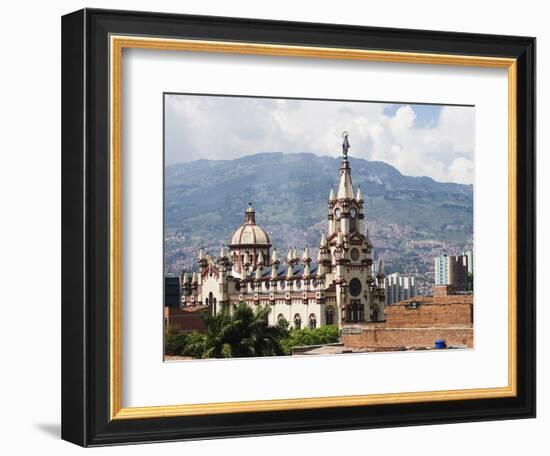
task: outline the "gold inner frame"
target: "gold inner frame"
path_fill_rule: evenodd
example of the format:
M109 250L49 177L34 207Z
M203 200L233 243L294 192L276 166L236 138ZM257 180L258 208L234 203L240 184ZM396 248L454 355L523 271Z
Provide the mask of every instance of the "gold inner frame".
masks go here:
M516 333L517 303L516 275L517 265L517 197L516 193L517 167L516 159L517 155L516 127L517 113L517 59L461 55L452 55L365 50L213 41L111 35L110 41L110 261L110 419L133 419L248 412L304 409L403 403L511 397L517 395L517 337ZM122 353L122 258L121 254L122 218L122 181L121 108L122 80L121 76L122 52L124 48L152 49L166 51L182 51L279 56L306 58L350 60L478 67L507 69L508 75L508 245L508 385L504 387L416 392L251 401L123 408L121 403L122 387L121 357Z

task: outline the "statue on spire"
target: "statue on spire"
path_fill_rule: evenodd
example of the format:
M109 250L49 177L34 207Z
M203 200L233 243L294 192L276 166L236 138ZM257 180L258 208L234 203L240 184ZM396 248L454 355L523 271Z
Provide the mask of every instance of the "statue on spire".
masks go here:
M345 131L342 133L343 141L342 147L343 151L343 159L347 161L348 155L348 151L350 147L349 140L348 142L348 137L349 135L347 131Z

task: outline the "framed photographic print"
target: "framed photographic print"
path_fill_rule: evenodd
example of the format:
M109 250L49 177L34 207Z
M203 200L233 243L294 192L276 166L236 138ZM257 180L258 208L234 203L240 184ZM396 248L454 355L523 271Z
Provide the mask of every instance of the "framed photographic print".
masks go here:
M62 297L62 438L82 446L535 417L535 38L87 9L62 17L63 272Z

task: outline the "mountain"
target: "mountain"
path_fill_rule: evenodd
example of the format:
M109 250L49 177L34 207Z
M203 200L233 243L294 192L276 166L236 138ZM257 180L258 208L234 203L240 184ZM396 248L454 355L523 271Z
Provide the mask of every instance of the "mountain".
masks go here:
M232 160L203 160L167 166L165 172L165 264L167 272L177 272L180 268L192 268L195 253L201 245L216 254L222 243L227 243L234 230L242 224L244 211L249 201L255 206L257 223L269 232L273 245L284 251L291 245L317 247L321 231L326 228L327 199L331 186L337 186L340 159L310 154L263 153ZM372 237L376 255L384 257L387 272L411 272L429 276L434 256L442 252L455 253L471 247L473 224L473 187L454 183L439 183L430 178L405 176L387 163L350 158L354 188L360 185L366 204L366 220Z

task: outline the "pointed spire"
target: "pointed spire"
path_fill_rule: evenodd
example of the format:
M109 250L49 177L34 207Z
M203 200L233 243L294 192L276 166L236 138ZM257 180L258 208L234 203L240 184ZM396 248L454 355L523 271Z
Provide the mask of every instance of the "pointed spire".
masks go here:
M334 190L331 186L331 189L329 195L329 201L333 201L335 198Z
M183 284L187 284L189 281L189 277L187 272L186 271L183 275L183 276L182 280Z
M220 252L220 258L226 258L226 252L224 244L222 244Z
M310 252L309 253L309 248L306 244L306 246L303 253L302 257L302 261L306 262L311 261Z
M255 278L258 279L260 279L262 275L262 272L260 267L256 268Z
M293 258L293 254L292 247L289 247L289 250L287 256L287 263L290 264L292 262Z
M292 257L294 261L299 261L299 258L296 247L294 245L292 253Z
M198 276L196 272L193 272L192 277L192 282L193 284L198 283Z
M359 185L356 197L356 200L359 202L363 201L363 199L360 186Z
M260 251L257 257L257 266L259 267L263 267L264 263L264 257L262 252Z
M336 196L338 199L342 199L346 198L353 199L354 197L354 193L353 186L351 178L351 170L348 162L342 162L342 165L340 169L340 176L337 194Z
M204 257L204 249L202 248L199 249L198 257L199 261L203 259Z
M306 277L311 275L310 269L310 265L308 261L304 266L303 276L307 276Z
M288 278L292 278L294 274L293 273L293 265L294 264L290 263L288 265L286 277Z
M249 265L250 263L250 258L248 252L245 252L243 256L243 265Z
M271 269L271 279L276 279L278 276L278 268L277 264L274 264Z
M326 247L327 243L327 240L324 232L323 231L320 242L320 246L321 248Z
M385 275L384 272L384 265L383 258L381 258L379 262L378 274L378 277L383 277Z
M279 263L278 251L275 247L272 252L271 259L271 264L275 264Z
M318 268L317 271L317 275L319 276L323 276L325 273L325 267L321 260L319 260Z

